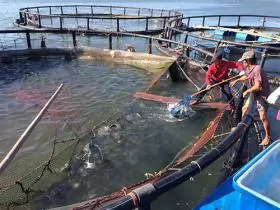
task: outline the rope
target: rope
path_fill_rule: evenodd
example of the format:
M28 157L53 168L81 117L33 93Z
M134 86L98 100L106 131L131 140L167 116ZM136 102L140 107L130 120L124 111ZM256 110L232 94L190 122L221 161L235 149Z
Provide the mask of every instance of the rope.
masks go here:
M198 91L200 89L192 80L184 71L181 67L179 63L178 64L178 60L176 60L176 63L180 70L189 82L191 82L197 89Z

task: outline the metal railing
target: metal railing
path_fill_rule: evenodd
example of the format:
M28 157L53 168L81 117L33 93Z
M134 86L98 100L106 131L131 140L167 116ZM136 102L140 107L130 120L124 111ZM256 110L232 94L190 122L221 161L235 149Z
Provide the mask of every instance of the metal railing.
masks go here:
M128 7L107 6L87 5L66 5L62 6L45 6L21 8L19 11L19 26L26 27L44 28L63 29L77 29L81 28L89 30L93 30L103 32L115 31L116 32L124 31L138 33L143 33L148 30L151 33L159 33L165 26L167 22L172 19L176 20L184 15L176 11Z

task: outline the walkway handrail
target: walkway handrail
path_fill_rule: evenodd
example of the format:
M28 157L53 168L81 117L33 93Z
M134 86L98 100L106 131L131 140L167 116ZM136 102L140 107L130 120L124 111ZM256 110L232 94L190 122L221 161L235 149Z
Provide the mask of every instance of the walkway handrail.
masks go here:
M220 22L220 21L222 17L237 17L238 19L237 26L239 26L240 22L240 18L243 17L250 17L263 18L263 22L267 21L266 20L266 18L272 18L279 19L280 22L280 16L271 16L267 15L269 16L263 15L207 15L203 16L203 15L201 16L189 16L181 18L183 20L188 20L189 23L190 18L191 19L198 19L202 18L204 23L206 18L214 18L214 17L218 18L218 27ZM172 23L172 20L169 22ZM187 28L188 26L188 24L187 23Z
M235 42L219 39L214 39L212 38L199 36L189 32L174 28L171 27L167 27L167 29L170 28L169 29L186 35L191 37L208 41L212 41L218 43L218 42L222 44L226 44L238 46L254 48L269 49L275 50L279 50L280 52L280 48L278 47L269 46L265 46L265 45L270 44L274 44L278 43L274 41L272 42L261 42L253 41L255 42L248 41L248 43L240 42ZM249 44L250 43L252 44Z
M57 89L50 99L47 102L34 119L25 130L17 141L12 148L1 162L0 165L0 175L4 172L7 167L12 160L20 149L31 133L35 127L41 119L47 110L58 94L62 88L63 86L63 84L61 84Z
M131 7L121 6L117 6L99 5L80 5L76 4L78 5L50 5L38 6L30 7L20 8L19 10L20 12L25 10L34 9L46 8L50 8L73 7L83 7L83 8L87 7L92 8L107 8L111 9L115 8L120 9L137 9L151 11L169 12L168 13L170 12L170 14L172 17L171 13L173 12L175 16L180 15L182 15L183 14L175 10L157 9L145 8Z

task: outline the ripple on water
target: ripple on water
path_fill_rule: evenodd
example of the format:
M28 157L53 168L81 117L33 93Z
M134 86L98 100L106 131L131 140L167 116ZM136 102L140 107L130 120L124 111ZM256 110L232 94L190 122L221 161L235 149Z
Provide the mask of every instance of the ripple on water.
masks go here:
M55 127L62 127L65 121L73 125L74 129L84 126L90 122L94 122L98 123L112 113L114 109L118 109L124 105L120 100L125 97L126 99L134 92L147 86L151 78L144 70L136 70L128 66L116 65L111 66L103 63L92 61L74 60L69 62L59 59L48 58L46 61L20 61L16 63L5 65L5 74L0 77L0 114L1 140L9 142L2 150L7 151L12 145L14 141L10 141L10 139L17 139L20 134L28 125L54 92L60 83L64 83L64 87L39 124L40 129L36 128L33 133L39 132L39 134L34 134L29 144L38 144L48 141L49 135L45 134L44 130L55 129ZM30 151L33 149L28 145L25 151ZM132 80L138 82L133 84Z

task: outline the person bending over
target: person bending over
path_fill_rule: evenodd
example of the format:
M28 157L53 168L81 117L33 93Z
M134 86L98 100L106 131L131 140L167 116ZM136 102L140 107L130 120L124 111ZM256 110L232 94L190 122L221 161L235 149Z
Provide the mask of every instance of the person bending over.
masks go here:
M200 90L209 89L210 86L227 79L229 79L229 75L230 69L238 69L239 71L243 71L244 69L243 65L241 63L237 62L230 61L226 61L221 58L223 58L222 51L218 51L213 57L211 61L212 63L209 67L205 75L205 82L203 86L202 86ZM229 103L232 110L234 110L235 106L232 94L229 86L229 82L225 82L225 83L219 85L223 94L226 96L227 100ZM193 105L199 103L206 93L208 91L203 92L197 96L197 100L193 103Z

